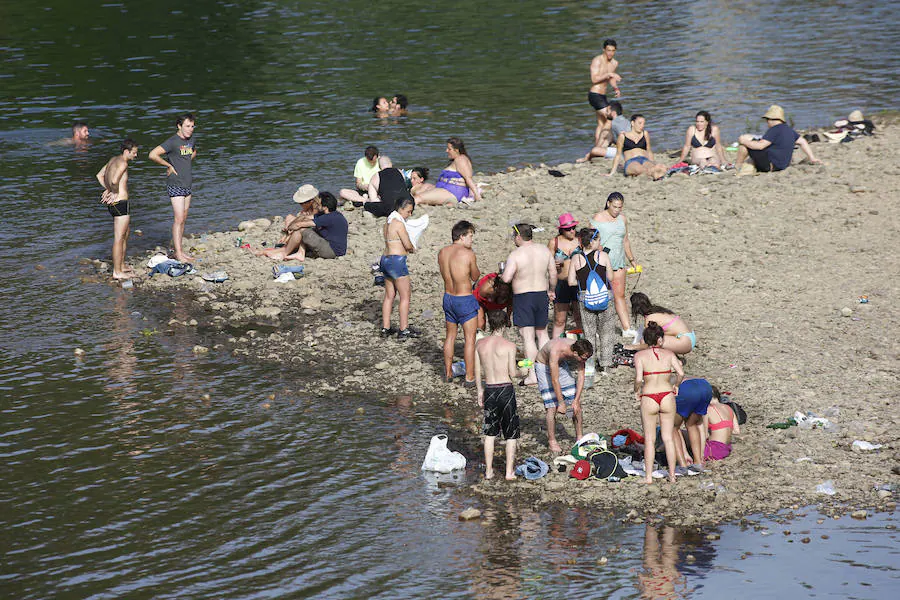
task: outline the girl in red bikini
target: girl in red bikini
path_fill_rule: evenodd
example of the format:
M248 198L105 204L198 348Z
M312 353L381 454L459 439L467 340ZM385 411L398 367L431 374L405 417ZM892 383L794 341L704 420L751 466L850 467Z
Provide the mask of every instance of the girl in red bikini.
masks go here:
M643 338L648 348L637 352L634 357L635 377L634 387L636 400L640 403L643 431L645 442L645 483L652 484L652 473L654 465L657 421L659 422L666 455L670 482L675 483L676 452L673 435L676 406L675 398L679 385L685 376L680 362L672 351L661 348L665 333L658 323L650 321L645 328ZM674 385L671 379L675 373Z

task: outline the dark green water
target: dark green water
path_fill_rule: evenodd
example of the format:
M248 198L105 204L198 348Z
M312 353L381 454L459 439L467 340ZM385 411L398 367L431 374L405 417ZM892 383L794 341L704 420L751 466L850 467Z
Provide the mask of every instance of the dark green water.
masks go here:
M166 327L169 318L189 319L176 296L155 301L98 283L82 283L78 257L109 257L109 217L97 203L94 175L127 134L142 144L142 156L171 133L173 114L189 109L198 115L195 201L187 228L192 233L233 227L241 219L284 212L293 189L306 181L328 190L351 184L352 163L373 142L402 165L442 166L445 137L463 136L478 170L499 170L510 164L570 160L582 154L594 128L585 96L588 64L604 36L618 38L626 112L645 112L658 147L677 146L696 109L710 109L728 138L756 125L755 115L777 100L799 127L825 123L856 109L898 108L898 12L889 2L594 2L425 3L195 2L182 4L4 1L0 6L0 203L7 224L0 232L0 332L5 342L0 353L0 598L468 597L636 597L650 589L642 575L675 569L688 584L682 596L710 597L727 589L763 597L892 597L898 578L897 543L888 518L804 526L832 537L797 551L783 538L724 526L721 541L707 542L682 532L661 534L667 558L654 567L654 535L589 511L488 506L484 523L459 523L455 515L472 500L421 475L419 466L430 436L445 429L440 416L373 391L366 398L305 398L294 393L297 375L214 352L197 358L190 351L206 334ZM145 232L130 243L132 253L166 243L171 215L160 170L143 158L132 166L133 226ZM412 113L399 119L377 120L366 111L374 95L408 94ZM51 145L77 117L90 122L96 142L83 151ZM610 569L591 567L614 546L622 546Z

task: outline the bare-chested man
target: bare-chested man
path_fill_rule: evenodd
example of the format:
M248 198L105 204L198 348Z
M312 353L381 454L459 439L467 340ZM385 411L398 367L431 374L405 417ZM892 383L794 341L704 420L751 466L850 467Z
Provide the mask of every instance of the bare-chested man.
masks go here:
M121 145L121 154L111 158L96 176L100 184L104 189L101 196L101 203L107 206L109 213L113 216L114 232L114 240L112 248L113 266L113 278L119 280L134 278L134 271L124 265L130 221L129 198L127 187L128 173L128 162L136 158L138 150L137 144L130 138L123 141Z
M582 438L582 415L581 396L584 386L584 364L593 354L593 345L586 340L573 340L565 338L555 338L542 347L535 360L535 366L540 394L546 411L546 421L548 433L548 442L550 450L555 453L561 452L561 448L556 439L555 430L557 412L565 414L567 406L572 406L576 440ZM570 361L574 361L577 366L577 376L572 375Z
M505 282L512 283L513 293L513 322L518 327L522 337L526 357L533 361L538 351L549 339L547 331L549 303L555 296L554 292L558 276L552 252L546 246L532 242L533 226L524 223L513 226L513 239L517 248L511 252L507 259L501 278ZM532 367L523 384L532 385L538 383Z
M459 325L462 325L464 336L464 357L466 366L465 387L475 387L474 367L475 341L479 305L472 291L472 284L481 276L472 247L475 229L473 224L463 219L454 225L451 232L452 243L441 250L438 255L438 263L445 287L443 302L446 326L446 335L443 350L446 383L452 381L452 366L455 342Z
M90 131L88 125L82 121L76 121L72 127L72 136L69 138L64 138L50 143L49 146L73 146L79 149L85 149L89 143L90 135Z
M606 94L608 83L612 87L616 97L620 97L620 91L618 85L622 77L615 72L619 62L614 59L617 46L615 40L608 39L603 42L603 53L595 56L590 65L591 88L588 93L588 101L596 112L597 120L597 127L595 131L594 142L595 147L601 146L605 147L609 145L608 140L603 145L604 135L608 138L611 120L604 110L609 104Z
M195 127L195 118L190 112L176 117L176 133L149 153L149 157L152 161L167 168L167 183L166 190L172 205L174 215L172 229L172 237L176 261L193 262L193 257L185 253L182 246L184 229L192 198L192 162L197 154L193 135Z
M516 345L503 337L507 322L507 314L502 310L488 311L487 319L491 329L491 335L478 341L475 347L475 375L478 391L478 405L484 409L484 432L485 479L491 479L493 475L493 456L496 437L501 433L506 441L506 458L505 479L515 480L514 466L515 462L516 441L520 436L520 424L517 408L515 390L512 380L516 375ZM486 385L482 386L482 372Z

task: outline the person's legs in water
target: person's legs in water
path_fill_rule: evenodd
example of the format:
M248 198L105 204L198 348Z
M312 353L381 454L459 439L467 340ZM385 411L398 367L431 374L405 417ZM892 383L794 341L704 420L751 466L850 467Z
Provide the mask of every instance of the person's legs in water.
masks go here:
M171 197L171 202L173 209L174 216L172 228L172 236L175 255L175 259L181 262L191 262L195 258L185 253L183 249L183 237L185 225L189 210L192 195L186 196L177 196Z
M628 305L625 298L626 280L626 270L623 268L614 271L612 278L612 288L615 307L616 312L619 318L620 324L623 332L629 330L631 320L628 311Z
M135 276L133 269L125 266L125 260L127 245L127 240L129 236L130 215L121 215L113 218L114 232L114 240L112 248L113 268L113 279L129 279Z
M399 315L399 329L401 332L408 329L408 321L411 297L411 281L409 276L404 276L394 281L400 300L398 309Z

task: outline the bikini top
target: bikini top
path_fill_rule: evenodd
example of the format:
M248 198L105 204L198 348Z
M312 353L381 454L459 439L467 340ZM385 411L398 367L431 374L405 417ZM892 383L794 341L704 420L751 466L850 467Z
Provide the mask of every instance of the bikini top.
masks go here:
M667 330L668 327L673 323L680 318L677 314L671 320L664 325L662 327L663 331Z
M733 418L728 420L724 420L717 406L712 405L713 410L714 409L721 420L717 423L709 425L709 430L712 431L729 428L729 429L733 429Z
M692 147L697 148L701 147L714 148L716 144L715 136L710 136L706 143L701 143L695 133L692 138L691 143Z
M665 374L671 374L673 370L669 369L670 370L663 371L651 372L643 371L642 376L650 375ZM659 359L656 349L657 348L651 347L655 357Z
M647 146L646 139L643 133L637 143L633 141L626 135L624 138L623 147L623 152L631 150L638 148L640 149L647 150Z
M559 248L558 243L558 238L554 238L554 246L555 248L554 257L562 260L566 260L571 259L574 255L583 253L582 249L579 245L575 247L570 254L566 254L563 250Z

